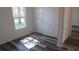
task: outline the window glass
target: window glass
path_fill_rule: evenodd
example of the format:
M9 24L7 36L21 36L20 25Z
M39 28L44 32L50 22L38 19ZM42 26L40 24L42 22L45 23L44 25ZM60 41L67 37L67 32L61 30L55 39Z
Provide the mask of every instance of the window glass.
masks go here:
M24 7L14 7L12 8L13 14L14 19L15 29L21 29L26 27L26 20L25 22L26 18L26 14L25 9Z

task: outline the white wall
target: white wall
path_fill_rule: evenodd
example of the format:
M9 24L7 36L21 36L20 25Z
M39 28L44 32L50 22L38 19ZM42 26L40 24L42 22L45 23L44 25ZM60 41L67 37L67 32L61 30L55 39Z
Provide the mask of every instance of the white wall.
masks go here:
M72 25L78 25L79 27L79 7L76 7L72 8Z
M58 18L59 16L58 21L58 34L57 45L58 47L62 47L63 45L63 38L62 40L63 32L63 28L64 16L64 9L65 8L61 7L60 6L59 11Z
M15 39L24 35L26 35L33 32L34 30L33 24L34 26L33 21L32 17L33 18L32 16L32 11L33 13L32 8L28 8L30 7L26 8L27 16L27 20L26 18L28 25L27 24L28 27L23 29L17 30L15 30L14 23L12 15L12 11L10 7L2 7L4 8L0 7L0 44L4 43L11 40Z
M72 12L71 8L67 7L61 7L59 10L59 19L58 23L59 21L58 25L59 23L58 27L59 31L58 30L58 35L57 46L59 47L63 47L64 40L65 41L68 37L69 36L71 35L71 33L72 21L71 23L72 16Z
M63 43L71 34L71 29L72 25L71 20L72 16L71 18L72 14L71 12L72 12L71 8L67 7L65 7L64 10L64 17L63 30Z
M42 7L38 8L35 8L35 15L36 25L35 29L36 27L36 32L44 33L44 34L55 37L58 37L58 8L56 7L45 7L47 8L44 7L40 8Z

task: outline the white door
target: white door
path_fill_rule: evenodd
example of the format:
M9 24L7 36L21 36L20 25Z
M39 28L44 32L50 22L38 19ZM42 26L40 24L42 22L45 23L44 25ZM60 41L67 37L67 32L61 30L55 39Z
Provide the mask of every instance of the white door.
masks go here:
M43 17L43 20L42 18L43 22L43 34L54 37L58 37L58 8L54 7L56 8L52 7L54 8L50 7L46 7L42 9L43 15L42 13Z
M43 24L43 20L42 11L42 7L38 7L36 8L35 9L35 22L36 32L41 33L43 33L44 28Z
M58 8L52 7L39 7L35 9L35 13L36 21L35 19L36 25L36 32L37 32L50 36L54 37L58 37Z

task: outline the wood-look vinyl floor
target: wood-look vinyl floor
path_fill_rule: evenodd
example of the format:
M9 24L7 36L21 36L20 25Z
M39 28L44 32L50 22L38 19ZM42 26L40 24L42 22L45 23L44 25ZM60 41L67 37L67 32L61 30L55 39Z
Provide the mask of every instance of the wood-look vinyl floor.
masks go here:
M72 32L71 36L64 42L64 48L65 46L68 50L69 51L79 51L79 32Z
M18 38L16 39L1 45L0 46L0 51L63 51L65 50L56 46L56 39L51 37L46 36L38 33L33 33L28 35L27 35L20 38ZM40 44L42 44L46 46L47 47L44 47L37 45L34 47L30 49L28 49L19 41L25 38L27 37L32 37L38 40L39 42L40 40Z

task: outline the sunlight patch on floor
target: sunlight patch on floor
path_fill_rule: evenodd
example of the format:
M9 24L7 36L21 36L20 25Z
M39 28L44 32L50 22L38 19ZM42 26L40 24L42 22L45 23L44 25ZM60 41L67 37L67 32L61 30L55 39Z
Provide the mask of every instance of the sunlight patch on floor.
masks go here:
M38 41L38 40L31 37L28 37L20 41L26 48L30 49L34 47L41 42Z

